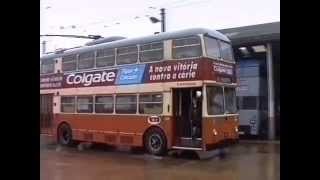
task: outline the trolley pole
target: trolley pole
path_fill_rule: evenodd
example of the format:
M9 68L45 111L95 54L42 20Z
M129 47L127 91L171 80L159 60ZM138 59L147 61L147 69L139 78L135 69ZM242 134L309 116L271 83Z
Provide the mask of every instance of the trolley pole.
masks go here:
M165 19L165 9L163 8L160 9L161 13L160 12L161 16L161 30L162 32L166 32L166 29L165 22L166 24Z

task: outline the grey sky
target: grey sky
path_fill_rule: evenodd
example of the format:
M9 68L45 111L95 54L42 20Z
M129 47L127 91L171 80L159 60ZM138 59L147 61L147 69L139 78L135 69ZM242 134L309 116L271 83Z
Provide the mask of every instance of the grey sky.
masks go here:
M134 37L148 35L160 30L160 23L152 24L146 15L159 17L160 9L162 7L167 9L167 31L196 27L201 27L213 29L219 29L271 22L280 21L280 0L170 0L108 0L41 0L40 5L40 30L41 34L76 34L80 35L97 34L107 37L110 36L117 36ZM65 48L82 45L89 40L85 39L79 39L50 37L42 39L48 40L47 51L52 51L56 48ZM77 28L71 28L74 24ZM65 29L59 29L62 25Z

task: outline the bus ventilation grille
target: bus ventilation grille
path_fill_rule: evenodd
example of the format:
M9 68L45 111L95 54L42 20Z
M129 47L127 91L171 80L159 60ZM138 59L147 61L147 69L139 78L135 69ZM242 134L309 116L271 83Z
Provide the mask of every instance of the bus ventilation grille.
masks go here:
M93 134L91 133L84 133L83 136L85 140L92 140L93 138Z
M105 142L111 143L114 143L116 140L116 136L114 135L106 135L104 136Z
M127 144L132 144L133 142L133 137L129 136L120 136L120 143Z

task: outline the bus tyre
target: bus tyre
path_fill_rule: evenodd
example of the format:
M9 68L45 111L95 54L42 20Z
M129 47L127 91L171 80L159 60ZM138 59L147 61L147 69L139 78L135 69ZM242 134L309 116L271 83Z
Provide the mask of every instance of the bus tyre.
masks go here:
M166 138L164 134L160 129L154 128L149 130L148 130L145 136L144 143L144 145L146 149L150 154L155 155L163 155L165 154L167 150L166 146L167 146Z
M69 125L64 123L65 124L60 125L58 129L58 141L60 145L67 146L71 146L73 144L72 135L72 131Z

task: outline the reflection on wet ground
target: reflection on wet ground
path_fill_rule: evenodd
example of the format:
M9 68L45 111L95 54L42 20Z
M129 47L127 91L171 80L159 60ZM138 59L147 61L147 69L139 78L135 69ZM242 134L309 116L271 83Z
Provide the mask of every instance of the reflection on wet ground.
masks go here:
M185 153L178 157L174 156L156 157L147 155L140 151L134 152L115 150L105 146L96 146L80 151L75 147L71 148L61 147L40 142L40 174L41 180L87 180L91 179L98 180L102 179L107 180L111 179L118 180L130 180L134 179L145 180L162 180L167 179L171 180L175 179L192 180L198 179L235 180L276 180L280 179L280 144L273 144L241 143L230 148L224 158L215 157L207 160L197 160L194 153Z

